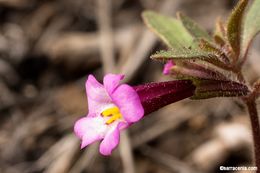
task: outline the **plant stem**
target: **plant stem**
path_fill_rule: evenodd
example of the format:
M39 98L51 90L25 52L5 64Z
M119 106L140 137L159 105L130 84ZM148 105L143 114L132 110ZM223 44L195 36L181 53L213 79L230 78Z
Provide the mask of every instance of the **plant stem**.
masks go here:
M253 135L254 147L255 157L255 161L257 168L258 168L257 173L260 173L260 127L258 115L257 109L255 101L255 98L249 97L245 102L247 106L250 117L251 124L252 128Z

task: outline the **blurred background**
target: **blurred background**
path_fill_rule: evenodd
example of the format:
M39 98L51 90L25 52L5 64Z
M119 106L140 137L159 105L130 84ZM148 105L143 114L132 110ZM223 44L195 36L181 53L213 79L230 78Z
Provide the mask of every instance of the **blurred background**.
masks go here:
M168 106L150 115L121 134L120 147L114 151L111 157L103 157L98 152L98 143L80 151L80 142L73 133L74 122L88 112L84 84L88 74L94 74L100 81L106 72L121 73L126 75L125 81L133 85L154 81L163 81L172 79L162 75L163 64L150 60L149 56L157 50L166 48L162 42L144 26L141 17L141 12L148 9L174 16L177 11L181 11L192 18L212 33L216 19L220 16L225 19L237 1L230 0L220 0L216 1L204 0L0 0L0 169L0 173L154 173L209 173L219 172L219 166L252 166L252 149L251 130L247 114L243 105L239 100L230 98L222 98L194 101L187 99ZM254 81L260 75L259 38L251 50L249 59L244 70L249 82Z

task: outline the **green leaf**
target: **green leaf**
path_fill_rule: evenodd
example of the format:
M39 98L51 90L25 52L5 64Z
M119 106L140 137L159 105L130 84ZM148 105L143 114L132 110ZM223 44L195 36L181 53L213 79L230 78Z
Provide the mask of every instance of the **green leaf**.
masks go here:
M242 19L248 0L240 0L234 9L230 16L228 20L227 27L227 37L230 44L233 50L237 56L237 58L240 52L241 30L242 32Z
M243 56L245 55L252 40L260 31L260 0L254 0L250 8L245 16L244 20L243 33L241 47L241 55Z
M176 49L192 46L194 45L193 38L185 28L179 20L165 16L159 14L155 12L149 11L144 11L142 15L144 21L147 26L155 33L170 47Z
M206 40L202 39L200 41L199 47L203 50L207 52L214 52L216 54L220 54L223 52L218 48L216 47L218 46L216 46L212 43Z
M219 60L218 56L213 53L209 52L205 52L198 49L192 49L184 48L182 49L175 49L166 51L162 50L151 56L152 59L164 61L171 60L200 60L208 62L213 64L217 66L225 69L229 69L226 64L225 64Z
M210 36L207 32L191 19L183 14L179 12L177 15L178 17L181 21L183 25L190 33L190 34L196 38L203 38L209 41L211 41L212 40Z
M221 49L220 49L214 44L206 40L202 39L200 41L199 47L203 50L207 52L210 52L214 54L218 55L219 60L226 64L230 64L230 60L229 59Z
M183 60L190 59L201 59L199 60L212 59L209 57L215 58L215 55L207 52L203 52L199 50L195 49L181 48L183 49L176 49L166 50L168 51L162 50L157 52L150 57L153 59L160 60L179 59Z

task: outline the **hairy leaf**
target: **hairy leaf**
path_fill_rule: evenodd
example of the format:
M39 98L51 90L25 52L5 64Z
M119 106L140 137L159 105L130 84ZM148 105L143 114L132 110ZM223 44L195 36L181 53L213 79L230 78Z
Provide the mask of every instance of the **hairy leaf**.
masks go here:
M191 19L183 14L181 13L177 13L178 17L181 21L183 25L190 33L190 34L196 38L203 38L210 41L212 40L210 36L207 32Z
M229 18L227 25L227 37L230 44L233 50L237 56L239 55L240 51L241 32L242 30L242 20L243 14L245 10L246 6L248 2L248 0L240 0L239 2L231 14L231 15Z
M218 57L220 60L221 61L225 63L225 64L229 64L230 62L230 61L223 51L220 49L215 45L208 41L207 40L201 39L200 42L199 47L203 50L207 52L208 52L218 55Z
M155 33L170 47L176 49L185 47L194 46L193 38L190 34L185 28L179 20L169 17L161 15L155 12L149 11L147 11L142 14L142 16L146 25Z
M171 60L171 59L174 60L200 60L208 62L217 66L225 69L229 69L229 67L225 64L219 60L218 55L214 54L214 53L202 51L198 49L192 49L182 48L184 49L180 49L176 50L177 49L165 51L160 51L150 57L153 59L164 61Z
M241 54L243 57L246 53L251 42L255 35L260 32L260 0L254 0L254 1L251 6L244 18L243 35L241 46Z
M156 52L157 53L151 56L152 59L161 60L178 59L184 59L182 60L189 59L199 59L203 60L208 59L215 58L215 55L207 52L205 52L195 49L181 48L183 49L176 49L166 50L168 51L163 50Z

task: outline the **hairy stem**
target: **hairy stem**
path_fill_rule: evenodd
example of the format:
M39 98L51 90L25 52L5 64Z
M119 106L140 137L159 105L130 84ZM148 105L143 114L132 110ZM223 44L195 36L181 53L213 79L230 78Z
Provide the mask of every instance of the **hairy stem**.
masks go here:
M258 169L257 172L258 173L260 173L260 127L258 114L254 97L252 98L248 98L245 102L247 106L250 117L251 124L252 128L254 144L255 160L256 165Z

